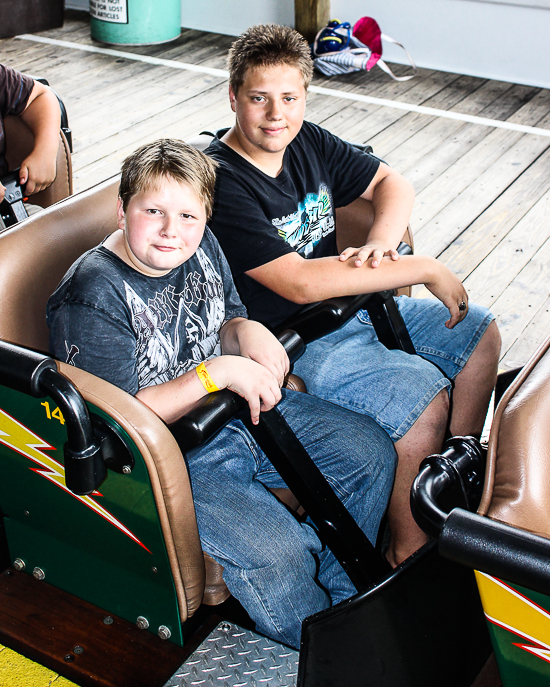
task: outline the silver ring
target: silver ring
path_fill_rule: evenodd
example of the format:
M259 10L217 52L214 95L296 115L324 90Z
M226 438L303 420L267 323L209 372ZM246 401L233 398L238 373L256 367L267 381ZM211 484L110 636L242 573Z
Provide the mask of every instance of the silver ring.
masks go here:
M462 301L458 306L459 310L462 311L466 310L467 306L466 302L464 301Z

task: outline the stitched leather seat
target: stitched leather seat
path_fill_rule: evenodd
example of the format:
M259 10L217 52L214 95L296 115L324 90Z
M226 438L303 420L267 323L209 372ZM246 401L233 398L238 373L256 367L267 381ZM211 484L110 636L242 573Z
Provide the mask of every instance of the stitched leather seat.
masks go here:
M548 337L504 394L495 414L490 437L484 493L478 512L492 518L550 538L550 424L548 420L550 416L550 337Z

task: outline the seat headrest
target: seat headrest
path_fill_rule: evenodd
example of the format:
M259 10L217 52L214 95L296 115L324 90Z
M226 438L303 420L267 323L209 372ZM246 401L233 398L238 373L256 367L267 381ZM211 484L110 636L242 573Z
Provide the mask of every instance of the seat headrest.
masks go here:
M11 229L0 234L0 292L2 296L2 307L0 311L0 339L48 353L48 332L45 316L47 301L70 266L81 254L100 243L105 237L116 229L116 204L119 179L118 175L84 192L66 199L29 218Z

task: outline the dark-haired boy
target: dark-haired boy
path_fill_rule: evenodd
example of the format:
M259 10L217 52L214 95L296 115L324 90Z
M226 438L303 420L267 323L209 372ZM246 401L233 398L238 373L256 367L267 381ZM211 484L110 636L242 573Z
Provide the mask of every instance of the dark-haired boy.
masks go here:
M304 121L307 88L312 76L312 61L307 44L298 33L284 26L267 25L251 27L233 44L229 57L231 107L236 114L235 125L219 140L215 140L206 152L220 163L211 227L227 257L239 292L252 318L274 327L308 303L334 296L364 293L422 283L442 302L404 298L397 300L419 356L386 350L377 340L365 310L339 330L311 344L294 369L305 381L309 392L353 410L370 415L388 431L396 446L399 462L389 513L392 538L387 557L394 566L427 540L413 520L409 506L409 489L422 458L440 449L448 425L452 434L480 434L496 376L501 337L487 310L473 305L468 313L468 295L460 282L444 265L424 255L399 258L395 250L407 226L414 197L412 186L394 170L357 150L321 128ZM362 236L359 244L337 253L336 240L347 224ZM346 212L340 215L335 209L346 207ZM449 390L453 388L449 413Z
M141 147L124 161L117 210L119 228L100 245L83 255L70 269L47 304L52 354L115 384L141 400L167 423L174 422L209 392L228 387L248 400L253 423L258 422L259 413L278 404L278 408L366 535L374 542L393 482L395 453L386 433L370 419L305 394L280 390L289 365L284 348L263 325L249 320L234 287L228 266L218 244L205 224L212 205L216 163L181 141L160 140ZM356 593L354 587L332 554L323 548L312 526L298 521L268 489L286 486L241 422L234 420L202 447L186 455L202 548L224 567L224 581L264 634L295 647L299 646L302 619Z

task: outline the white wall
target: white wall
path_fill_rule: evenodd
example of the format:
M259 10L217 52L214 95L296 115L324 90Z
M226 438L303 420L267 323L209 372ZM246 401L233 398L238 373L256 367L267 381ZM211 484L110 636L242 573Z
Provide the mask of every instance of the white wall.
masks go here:
M294 22L294 0L202 0L196 1L182 0L182 26L189 28L205 30L231 35L238 35L250 26L261 23L275 23L292 26Z
M363 0L331 0L331 15L353 22L367 13L376 19L384 32L405 45L419 66L550 88L550 0L370 0L367 6ZM384 57L391 61L406 63L403 52L390 44L384 44Z
M550 0L368 0L331 0L331 16L353 23L366 13L377 20L383 31L405 45L419 66L501 80L550 88ZM236 36L252 24L273 22L292 26L294 21L294 0L182 0L182 26ZM390 44L384 44L384 55L389 61L406 62L403 52ZM66 7L88 10L88 0L66 0Z

